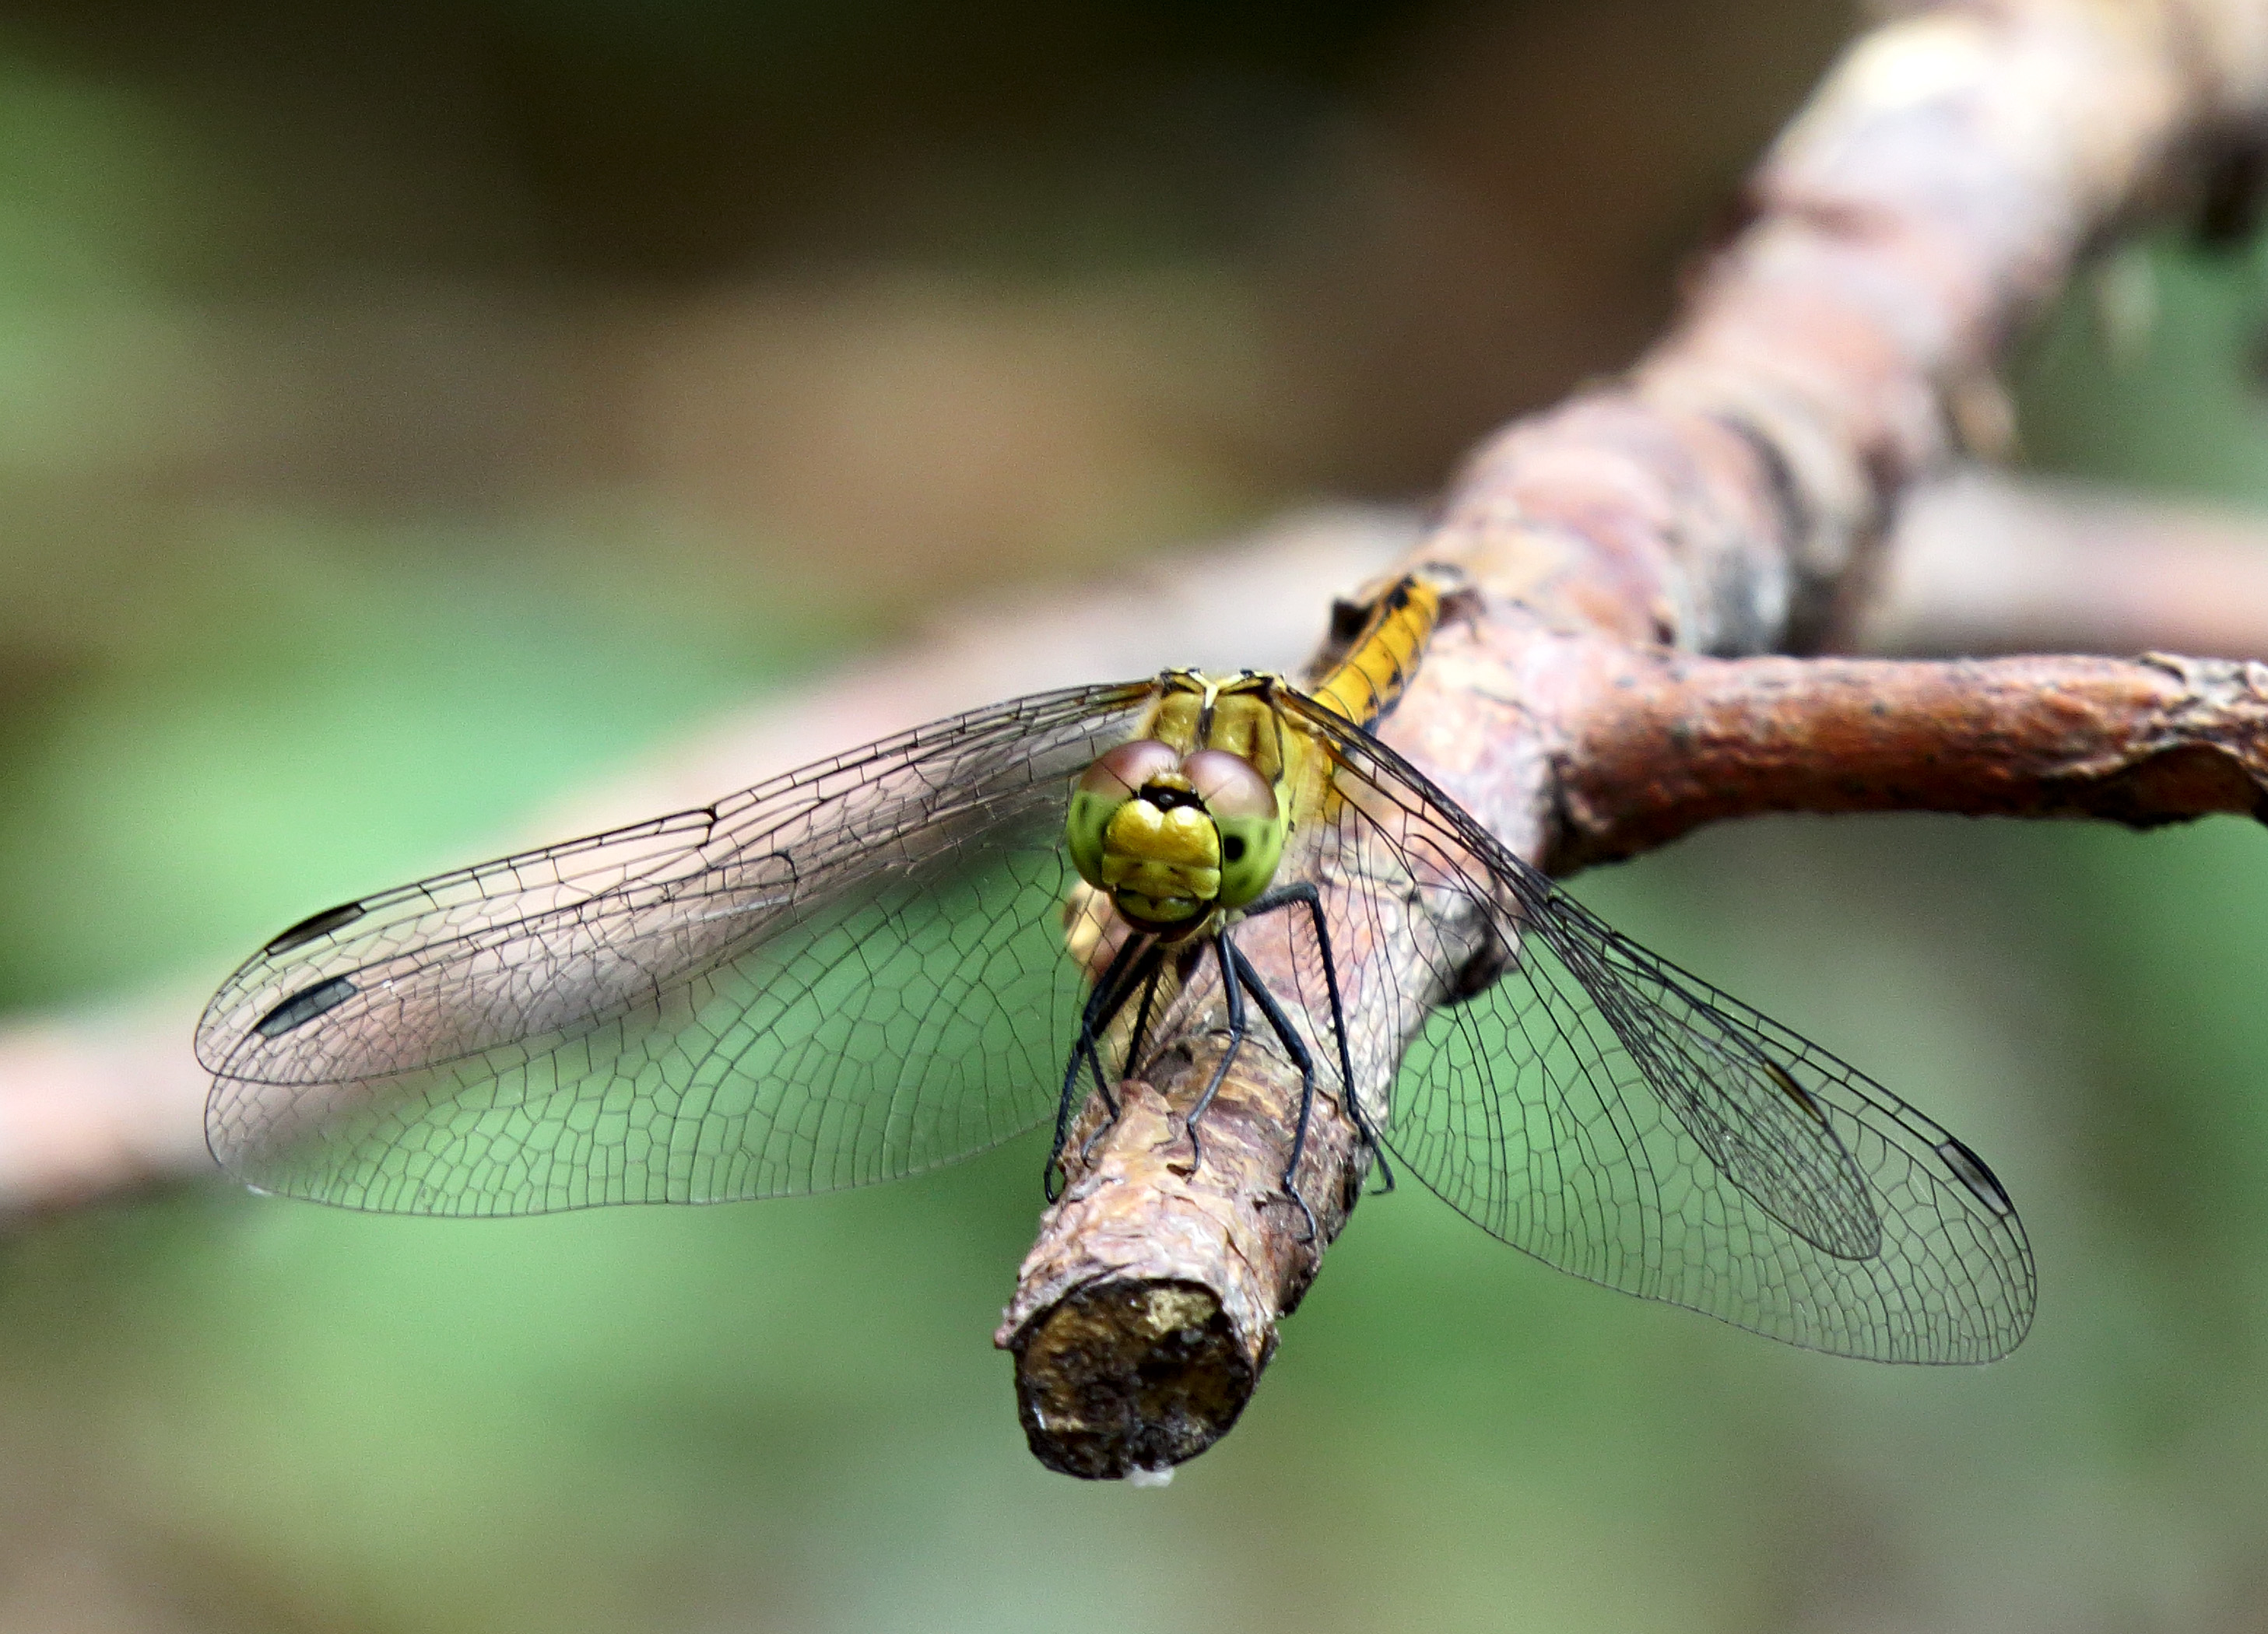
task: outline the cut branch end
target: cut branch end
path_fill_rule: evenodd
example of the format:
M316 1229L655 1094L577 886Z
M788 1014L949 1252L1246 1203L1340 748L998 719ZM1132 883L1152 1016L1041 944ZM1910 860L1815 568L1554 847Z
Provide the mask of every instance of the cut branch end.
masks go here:
M1105 1129L1096 1102L1073 1128L1064 1155L1071 1182L1047 1215L994 1342L1014 1355L1020 1414L1033 1454L1051 1468L1086 1479L1116 1479L1169 1468L1203 1452L1234 1424L1276 1346L1278 1321L1298 1305L1359 1192L1365 1159L1358 1133L1326 1097L1316 1097L1300 1185L1314 1222L1285 1194L1282 1179L1300 1094L1298 1077L1248 1041L1249 1070L1233 1071L1201 1120L1194 1145L1182 1115L1219 1064L1217 1049L1190 1049L1150 1083L1130 1079L1118 1087L1119 1114Z

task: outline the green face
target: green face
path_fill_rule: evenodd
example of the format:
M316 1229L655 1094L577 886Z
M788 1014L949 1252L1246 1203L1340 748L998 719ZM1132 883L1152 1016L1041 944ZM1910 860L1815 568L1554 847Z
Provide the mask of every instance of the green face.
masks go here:
M1066 824L1066 839L1075 865L1088 884L1110 894L1124 916L1143 928L1164 932L1193 928L1218 909L1235 910L1256 900L1270 887L1281 859L1286 830L1273 789L1248 762L1228 751L1206 749L1183 756L1164 742L1145 739L1114 748L1092 765L1074 790Z

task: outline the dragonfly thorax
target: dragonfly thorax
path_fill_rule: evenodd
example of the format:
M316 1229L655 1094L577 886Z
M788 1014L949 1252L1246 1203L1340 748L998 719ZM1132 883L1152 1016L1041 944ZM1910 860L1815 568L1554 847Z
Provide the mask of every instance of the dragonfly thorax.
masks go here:
M1170 938L1192 934L1220 911L1243 908L1268 888L1282 855L1285 828L1274 789L1248 760L1225 749L1204 748L1184 754L1165 741L1145 738L1122 745L1096 760L1073 790L1065 833L1072 861L1088 884L1109 895L1120 914L1136 928Z

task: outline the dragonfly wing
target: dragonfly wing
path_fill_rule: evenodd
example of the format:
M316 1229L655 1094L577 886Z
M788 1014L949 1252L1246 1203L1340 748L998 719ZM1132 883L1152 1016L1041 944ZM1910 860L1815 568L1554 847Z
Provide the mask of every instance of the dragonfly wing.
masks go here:
M1130 727L1153 689L1145 682L1045 694L943 721L784 776L710 807L454 872L332 910L279 936L224 984L198 1028L199 1056L215 1075L207 1137L223 1164L258 1188L364 1209L431 1214L518 1214L621 1202L708 1201L816 1191L889 1178L962 1157L1028 1129L1050 1109L1086 978L1064 951L1063 909L1071 879L1059 835L1068 782Z
M1501 844L1391 750L1372 739L1317 718L1340 761L1339 872L1407 880L1404 891L1340 893L1338 940L1395 945L1418 966L1403 1056L1382 1121L1386 1145L1428 1186L1492 1234L1560 1268L1614 1288L1693 1308L1770 1336L1837 1354L1917 1362L1987 1361L2013 1349L2029 1325L2035 1271L2021 1223L1992 1172L1964 1145L1853 1067L1615 932Z

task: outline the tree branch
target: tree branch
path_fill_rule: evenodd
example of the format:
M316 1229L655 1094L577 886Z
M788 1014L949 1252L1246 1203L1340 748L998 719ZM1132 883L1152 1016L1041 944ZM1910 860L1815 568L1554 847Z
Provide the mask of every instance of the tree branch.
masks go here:
M2168 161L2268 97L2268 38L2251 7L2212 0L2005 0L1927 11L1881 27L1852 49L1786 132L1753 183L1751 221L1697 283L1683 321L1624 380L1503 431L1474 456L1417 557L1461 566L1481 590L1481 612L1445 629L1384 735L1516 852L1547 860L1562 804L1560 746L1626 740L1593 724L1598 676L1562 665L1568 640L1732 656L1815 648L1829 633L1904 489L1947 467L1959 440L1992 441L2006 419L1992 370L2008 335L2057 288L2089 237L2168 179ZM1015 1352L1027 1435L1042 1461L1076 1475L1116 1476L1192 1455L1232 1424L1340 1218L1307 1237L1276 1198L1299 1083L1282 1056L1248 1047L1223 1095L1250 1109L1252 1138L1206 1157L1201 1205L1188 1178L1154 1173L1145 1155L1188 1139L1167 1109L1189 1108L1210 1073L1219 1016L1195 1015L1142 1095L1143 1113L1110 1127L1042 1229L997 1341ZM1386 944L1342 950L1357 1035L1423 1025L1429 971ZM1342 1107L1318 1105L1322 1149L1344 1163L1306 1183L1305 1196L1351 1200L1366 1156ZM1626 767L1616 793L1676 787L1642 764ZM2007 728L1952 712L1972 737ZM1409 1038L1395 1036L1381 1053L1388 1071Z
M1981 816L2100 818L2142 828L2221 812L2258 817L2268 811L2268 666L2228 659L2034 658L1940 663L1770 658L1713 660L1570 641L1565 648L1586 673L1568 682L1599 699L1558 762L1562 819L1546 860L1555 874L1638 854L1719 818L1775 812L1926 811Z
M1833 644L1852 651L1918 656L2062 651L2125 655L2153 650L2268 659L2268 526L2258 515L2197 504L2151 500L2070 480L2016 477L1971 465L1917 489L1902 503L1877 585L1853 611L1847 639Z

